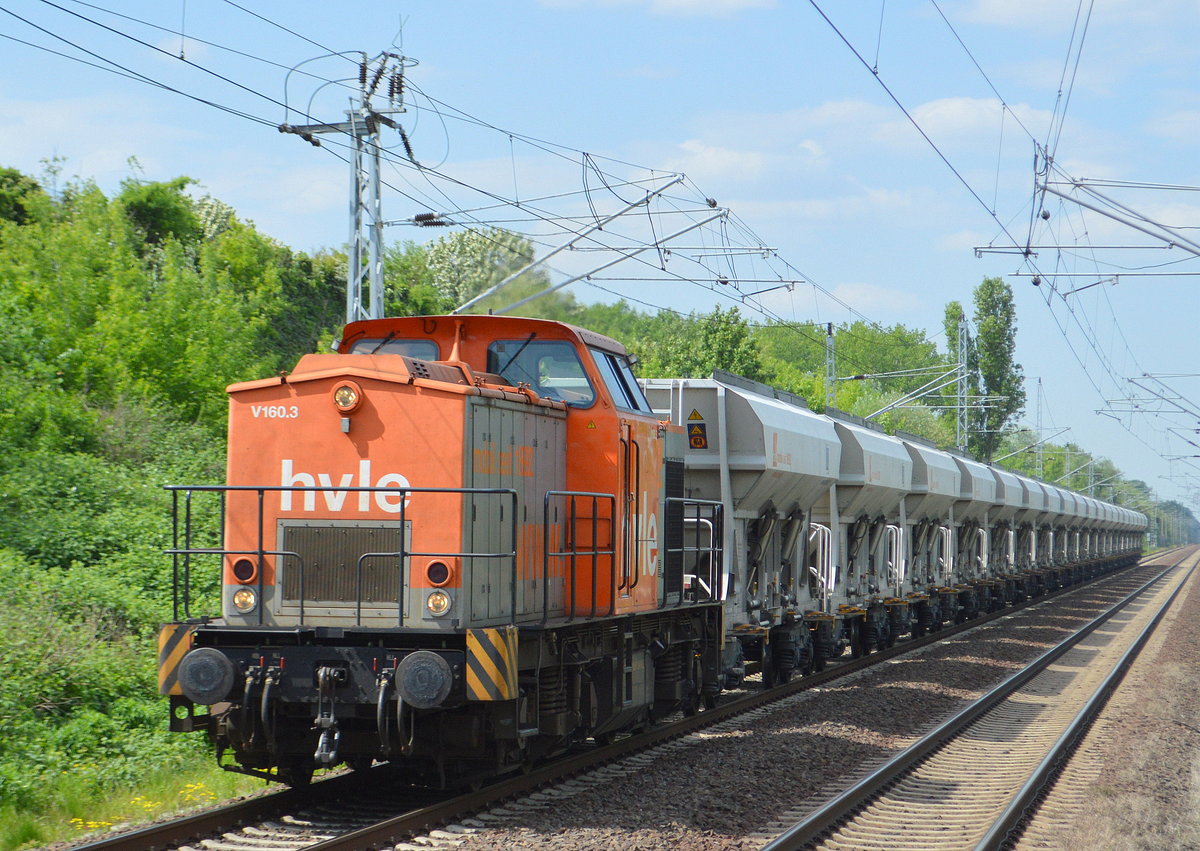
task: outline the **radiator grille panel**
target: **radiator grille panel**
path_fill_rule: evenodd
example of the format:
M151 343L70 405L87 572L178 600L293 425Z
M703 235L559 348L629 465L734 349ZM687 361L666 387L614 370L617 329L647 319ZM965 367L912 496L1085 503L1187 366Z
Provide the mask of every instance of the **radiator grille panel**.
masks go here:
M303 594L306 602L356 603L358 597L356 590L357 561L363 553L395 553L401 549L400 528L396 525L384 526L284 526L282 550L299 553L304 565L304 581ZM398 603L401 579L399 560L395 556L388 558L372 558L364 561L362 571L362 603ZM283 558L283 599L285 603L298 603L301 596L300 566L294 557Z

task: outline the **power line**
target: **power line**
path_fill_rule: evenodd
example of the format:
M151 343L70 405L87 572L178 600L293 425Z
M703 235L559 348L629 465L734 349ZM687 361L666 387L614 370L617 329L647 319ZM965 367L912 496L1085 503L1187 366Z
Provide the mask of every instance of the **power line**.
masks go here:
M291 66L251 53L237 49L221 43L186 34L185 32L99 6L80 0L65 0L75 4L101 12L172 35L177 35L188 40L211 47L245 58L284 70L289 70ZM345 85L345 81L333 80L302 71L304 75L336 85ZM353 87L346 85L352 91Z
M222 0L227 4L255 18L292 35L304 41L325 51L330 55L341 55L340 53L293 30L275 21L238 4L232 0Z
M274 126L272 123L251 114L184 91L154 79L94 52L23 17L4 7L0 7L0 12L4 12L43 33L61 41L82 52L123 72L118 74L185 97L195 101L245 119L268 126ZM41 46L27 42L21 42L60 56L66 55ZM10 36L5 36L15 41L22 41ZM78 57L66 56L79 62ZM82 62L95 67L94 63Z

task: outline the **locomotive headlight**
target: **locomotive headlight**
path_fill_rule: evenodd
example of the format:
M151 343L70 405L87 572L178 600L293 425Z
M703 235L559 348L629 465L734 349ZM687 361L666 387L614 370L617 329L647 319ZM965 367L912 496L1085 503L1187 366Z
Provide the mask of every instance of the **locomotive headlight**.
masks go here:
M336 386L332 394L332 399L337 409L343 413L349 413L358 408L361 403L363 396L362 389L353 381L343 381Z
M239 613L246 614L254 610L257 604L257 594L253 589L247 588L241 588L234 592L232 599L233 606Z
M440 590L433 590L426 599L426 606L431 615L438 617L445 615L451 609L451 598L447 592Z

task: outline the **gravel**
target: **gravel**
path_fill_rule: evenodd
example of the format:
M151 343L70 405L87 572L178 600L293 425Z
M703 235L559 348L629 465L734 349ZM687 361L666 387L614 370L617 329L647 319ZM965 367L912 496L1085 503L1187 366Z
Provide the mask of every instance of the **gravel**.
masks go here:
M1200 661L1200 576L1193 577L1124 679L1039 812L1039 817L1017 847L1024 849L1188 849L1200 849L1200 677L1196 676Z
M1084 588L1062 599L1034 607L822 687L803 692L771 706L585 777L563 796L547 795L528 809L519 801L484 821L490 826L461 841L461 851L492 849L618 849L622 851L744 849L761 847L774 821L820 802L916 739L948 715L1016 671L1094 615L1099 592Z

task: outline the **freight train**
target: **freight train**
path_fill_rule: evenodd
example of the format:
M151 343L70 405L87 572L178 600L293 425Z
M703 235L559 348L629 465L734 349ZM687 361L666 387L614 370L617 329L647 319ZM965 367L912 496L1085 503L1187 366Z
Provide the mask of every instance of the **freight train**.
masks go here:
M1144 515L936 449L914 437L890 436L845 414L815 415L795 396L724 373L705 379L637 380L625 347L606 337L558 322L497 316L432 316L358 321L347 325L334 353L305 355L289 374L230 386L228 470L224 486L174 486L176 614L159 635L159 689L170 698L172 731L205 731L226 768L295 784L307 782L316 768L390 761L419 782L458 786L526 766L585 739L605 740L675 712L695 713L756 672L767 686L819 668L842 654L859 655L1137 560L1147 522ZM192 615L201 570L220 571L221 617Z

